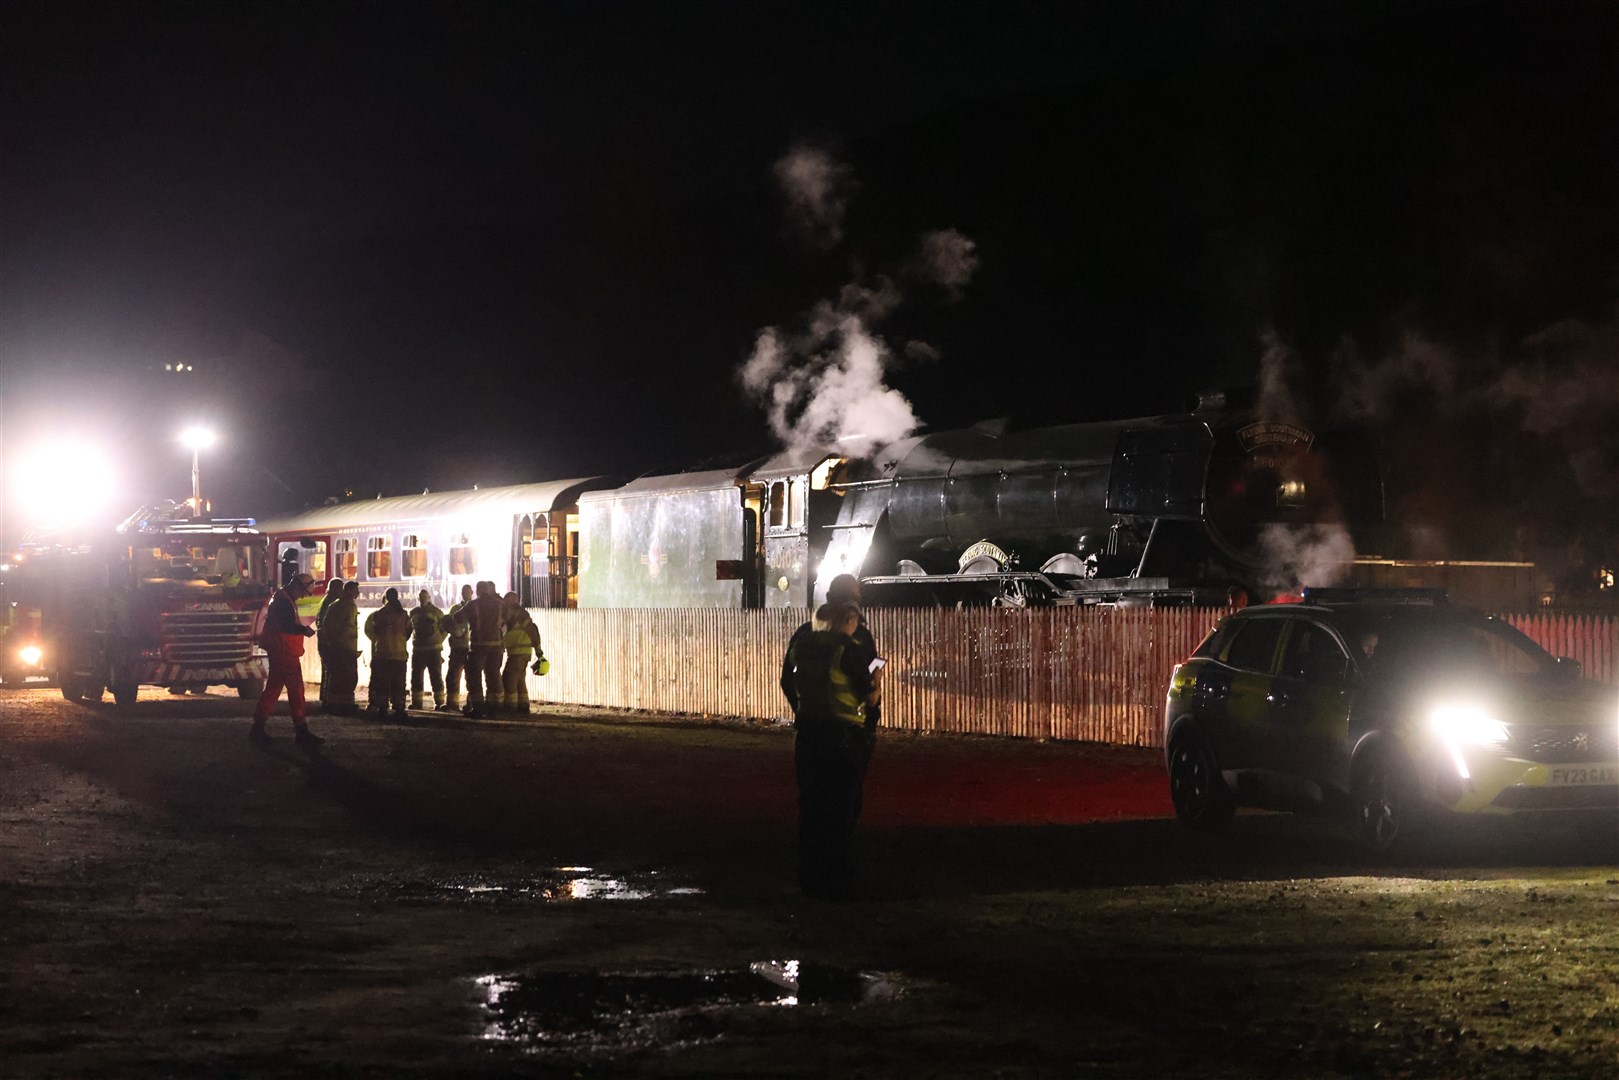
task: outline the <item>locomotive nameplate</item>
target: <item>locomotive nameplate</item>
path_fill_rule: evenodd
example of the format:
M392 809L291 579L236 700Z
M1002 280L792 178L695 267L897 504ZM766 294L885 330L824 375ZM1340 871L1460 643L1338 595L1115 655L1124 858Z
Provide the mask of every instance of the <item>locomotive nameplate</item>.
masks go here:
M1250 453L1260 448L1309 450L1313 444L1315 436L1308 430L1296 425L1273 421L1259 421L1240 428L1236 434L1243 449Z

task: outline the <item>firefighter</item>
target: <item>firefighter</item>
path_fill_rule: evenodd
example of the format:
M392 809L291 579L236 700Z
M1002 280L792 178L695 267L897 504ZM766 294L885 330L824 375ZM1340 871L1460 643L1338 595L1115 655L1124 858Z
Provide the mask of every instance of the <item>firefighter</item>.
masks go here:
M468 624L457 620L456 616L473 598L473 586L464 584L461 588L460 601L448 612L443 620L443 625L448 636L449 650L446 678L446 702L438 707L438 711L457 712L461 710L461 687L463 676L467 670L470 647L470 628Z
M880 669L854 637L860 626L860 609L852 603L827 604L817 611L810 634L796 640L789 650L795 705L795 769L799 798L798 860L800 888L805 894L833 898L847 897L853 885L852 839L861 809L863 783L873 747L873 732L867 728L866 710L880 701Z
M326 711L334 715L353 716L358 713L355 694L358 679L357 662L360 652L358 645L358 581L338 582L328 587L330 592L335 592L337 597L318 618L318 639L323 671L322 686Z
M502 705L501 662L502 650L501 635L502 600L493 581L479 581L474 596L456 615L456 621L468 624L470 639L467 673L468 701L464 714L474 717L491 717Z
M502 643L506 654L506 661L502 679L505 711L514 716L527 716L529 712L526 679L531 662L538 675L539 663L535 656L543 657L540 633L528 611L520 603L516 592L508 592L504 599L504 611Z
M391 705L394 718L406 719L405 687L411 620L400 603L398 589L390 587L385 592L383 607L367 616L364 628L367 637L372 642L371 675L368 715L379 718L388 712Z
M442 650L446 635L443 625L444 612L432 604L430 590L422 589L418 594L419 605L410 612L412 629L411 650L411 709L423 709L424 672L428 675L434 698L435 708L443 706L445 698L442 670L443 659Z
M341 662L341 657L329 659L326 653L326 637L321 632L324 627L324 622L331 607L343 597L344 583L341 578L333 578L328 583L315 622L317 634L317 646L321 661L321 675L319 699L324 711L331 712L333 703L330 697L328 685L328 670Z
M285 687L297 744L308 753L324 741L307 728L302 661L304 638L315 635L315 630L299 622L296 606L298 601L308 596L314 584L313 577L298 572L283 589L277 590L269 607L261 641L269 657L269 672L265 688L256 706L250 736L255 742L267 739L266 721Z

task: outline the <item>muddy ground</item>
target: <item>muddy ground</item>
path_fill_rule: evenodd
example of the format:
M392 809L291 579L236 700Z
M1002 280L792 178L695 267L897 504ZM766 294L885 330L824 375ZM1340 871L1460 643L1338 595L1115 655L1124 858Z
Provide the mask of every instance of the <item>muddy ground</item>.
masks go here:
M1156 754L1107 748L884 734L870 777L861 852L869 872L865 899L836 904L799 898L792 885L791 734L783 729L554 712L526 722L316 720L328 740L316 761L295 751L284 719L268 749L247 743L247 705L224 697L178 699L150 691L131 713L69 705L50 689L0 690L0 1076L865 1076L1607 1076L1619 1055L1619 822L1452 837L1415 863L1378 866L1323 823L1245 814L1225 836L1184 835L1170 819Z

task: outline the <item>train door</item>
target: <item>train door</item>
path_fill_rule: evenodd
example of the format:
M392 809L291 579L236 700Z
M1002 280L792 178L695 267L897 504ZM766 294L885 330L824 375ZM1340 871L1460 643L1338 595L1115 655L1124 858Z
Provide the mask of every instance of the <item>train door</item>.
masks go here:
M523 607L547 607L552 605L551 572L551 541L548 515L541 512L521 515L514 519L515 540L514 547L513 587Z
M578 513L570 513L566 515L563 533L563 565L561 574L565 581L565 590L566 607L578 608L579 573L581 540L580 531L580 521Z

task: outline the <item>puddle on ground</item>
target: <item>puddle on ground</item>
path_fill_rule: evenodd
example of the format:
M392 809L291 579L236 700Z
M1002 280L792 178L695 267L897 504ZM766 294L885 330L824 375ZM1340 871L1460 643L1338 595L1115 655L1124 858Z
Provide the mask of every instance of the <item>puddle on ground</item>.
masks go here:
M426 879L376 879L360 884L361 897L419 904L456 903L527 903L584 900L643 900L703 894L703 889L681 884L660 871L611 873L586 867L562 867L520 876L450 875Z
M743 969L662 972L592 973L547 972L511 975L485 975L473 980L481 996L481 1038L486 1041L513 1044L532 1051L623 1050L655 1046L667 1047L719 1038L727 1010L772 1009L822 1005L867 1006L898 1000L913 985L897 974L846 970L795 960L756 962Z

